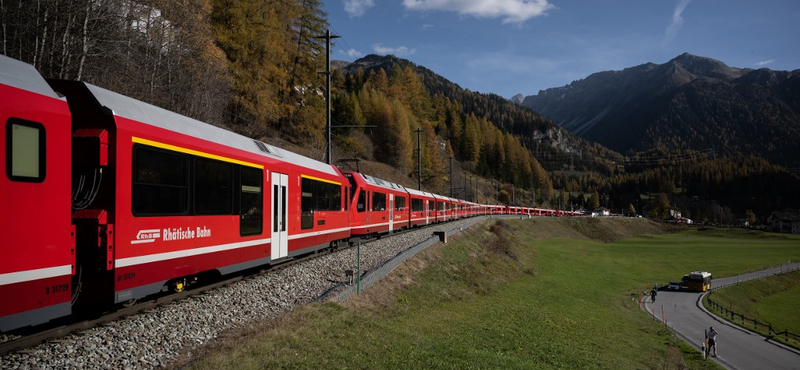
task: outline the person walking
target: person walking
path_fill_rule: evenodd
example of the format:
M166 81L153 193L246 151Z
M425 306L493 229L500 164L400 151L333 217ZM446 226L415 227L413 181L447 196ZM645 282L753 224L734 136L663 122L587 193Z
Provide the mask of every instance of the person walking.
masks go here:
M713 347L713 356L716 357L717 355L717 348L716 346L717 342L717 338L718 332L712 327L709 328L708 337L708 343L707 354L711 354L711 350Z

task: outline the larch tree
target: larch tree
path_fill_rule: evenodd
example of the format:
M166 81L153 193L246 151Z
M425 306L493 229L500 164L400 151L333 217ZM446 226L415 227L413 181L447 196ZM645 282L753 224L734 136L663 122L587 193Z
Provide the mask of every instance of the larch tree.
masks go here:
M470 114L464 122L464 134L462 140L462 150L463 160L464 160L476 166L480 155L481 143L481 135L478 118L474 114Z
M275 127L286 114L284 107L280 103L280 96L287 93L285 89L288 73L282 66L286 66L289 55L287 49L292 31L286 17L294 14L293 9L294 4L278 1L244 0L213 0L212 23L215 42L225 53L228 60L232 81L233 96L228 111L229 121L239 125L236 129L255 135L270 126Z
M211 9L210 0L187 0L178 2L165 0L141 1L126 0L24 1L4 1L0 2L0 23L2 27L4 54L32 64L45 77L85 81L207 122L221 123L220 112L229 99L226 62L221 52L212 41L209 16Z
M291 46L287 49L288 57L285 61L289 64L282 66L288 72L287 79L281 82L285 85L280 89L280 100L286 114L280 122L280 126L283 131L289 134L294 141L300 143L324 143L323 133L325 132L325 97L320 92L325 92L325 78L318 73L325 70L325 40L319 36L323 36L328 28L327 15L322 9L322 3L318 0L295 0L293 9L296 13L291 15Z

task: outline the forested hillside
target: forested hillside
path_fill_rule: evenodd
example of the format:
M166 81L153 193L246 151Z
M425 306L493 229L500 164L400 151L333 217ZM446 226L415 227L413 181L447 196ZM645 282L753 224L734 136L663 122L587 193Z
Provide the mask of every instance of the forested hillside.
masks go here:
M537 159L547 171L562 168L564 157L570 159L570 164L579 170L590 171L599 171L608 175L611 171L609 158L621 160L621 155L596 144L576 137L550 119L545 118L530 110L495 94L470 91L424 67L415 64L410 61L392 56L369 55L343 67L349 74L368 74L382 69L388 71L397 68L412 68L432 96L446 97L455 103L459 104L465 113L484 118L505 133L509 133L519 138L523 145L532 151Z
M204 121L254 135L276 130L299 140L317 136L324 124L323 99L317 94L306 94L307 90L317 90L321 84L317 72L323 66L324 54L323 41L315 37L325 32L327 21L319 0L285 1L237 0L150 0L146 1L122 0L28 1L1 1L2 54L33 64L45 77L86 81Z
M390 164L414 177L416 168L416 130L420 129L420 145L422 149L422 177L426 184L434 188L440 187L449 175L449 158L456 160L463 169L472 172L526 189L539 189L539 200L549 200L552 193L552 186L548 175L530 151L523 146L519 138L501 130L485 118L466 113L462 106L448 97L437 95L431 96L412 67L396 65L388 72L382 68L372 70L367 74L361 69L349 74L337 73L334 78L338 93L334 97L332 119L335 125L376 126L365 130L372 140L365 140L362 136L352 135L352 130L337 130L340 147L346 148L364 158L371 157L367 146L372 145L375 158Z

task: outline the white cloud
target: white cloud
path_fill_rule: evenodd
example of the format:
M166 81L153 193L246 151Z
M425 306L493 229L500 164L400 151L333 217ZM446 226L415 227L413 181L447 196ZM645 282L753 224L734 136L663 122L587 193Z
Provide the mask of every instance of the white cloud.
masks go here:
M385 47L378 43L373 45L373 49L377 54L381 54L385 55L390 54L400 57L404 57L412 55L417 51L413 48L409 48L405 46L395 47Z
M503 17L503 24L512 23L520 24L531 18L543 15L549 10L555 7L546 0L403 0L403 4L406 9L420 11L438 11L455 12L461 15L469 15L477 17L495 18Z
M666 29L664 38L662 44L664 46L674 40L680 30L684 24L684 20L682 16L683 12L691 0L680 0L680 1L676 8L674 9L671 23Z
M359 17L363 15L370 8L375 6L374 0L343 0L345 10L351 18L355 17Z
M763 67L770 64L774 63L775 61L774 59L770 59L770 60L761 61L754 64L755 66L759 67Z
M432 24L425 24L420 28L424 31L434 28L434 25Z

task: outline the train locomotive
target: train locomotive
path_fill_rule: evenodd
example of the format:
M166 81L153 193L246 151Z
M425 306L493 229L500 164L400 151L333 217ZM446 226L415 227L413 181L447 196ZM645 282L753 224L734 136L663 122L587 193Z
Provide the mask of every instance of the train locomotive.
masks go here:
M258 266L274 264L315 251L348 243L355 237L378 236L399 230L476 215L505 213L534 214L533 209L482 205L411 189L357 172L344 172L333 166L157 107L84 82L45 79L31 65L0 55L0 136L5 175L0 177L0 225L4 241L0 245L0 333L40 324L62 317L128 303L163 291L179 291L206 275L223 275Z

